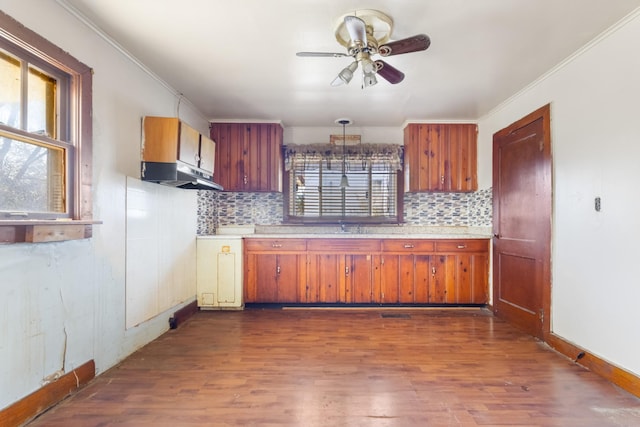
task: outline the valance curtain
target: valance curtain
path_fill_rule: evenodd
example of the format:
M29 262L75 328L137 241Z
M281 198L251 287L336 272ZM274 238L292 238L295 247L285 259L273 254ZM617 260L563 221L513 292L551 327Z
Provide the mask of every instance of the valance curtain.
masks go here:
M357 144L344 147L347 169L361 168L365 169L370 163L382 169L393 170L403 170L403 158L404 146L395 144ZM341 169L343 158L343 146L339 144L311 144L307 145L291 145L283 147L286 171L290 171L295 165L317 163L322 160L326 160L329 168Z

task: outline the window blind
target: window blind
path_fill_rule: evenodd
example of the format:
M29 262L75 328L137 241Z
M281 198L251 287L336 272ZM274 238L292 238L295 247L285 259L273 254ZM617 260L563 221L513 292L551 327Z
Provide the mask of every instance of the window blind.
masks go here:
M388 219L397 217L397 176L402 161L396 146L389 151L389 146L381 146L377 151L368 148L357 150L350 147L350 151L343 158L341 148L327 151L318 150L311 152L307 149L298 147L298 151L287 158L290 188L289 189L289 216L301 218L337 219L352 218L379 218ZM347 177L349 185L344 188L340 187L343 172Z

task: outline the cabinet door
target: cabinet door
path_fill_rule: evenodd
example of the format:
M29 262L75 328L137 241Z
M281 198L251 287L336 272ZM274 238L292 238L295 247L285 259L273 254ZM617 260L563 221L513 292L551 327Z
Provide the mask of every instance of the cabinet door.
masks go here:
M414 302L422 304L429 302L429 289L431 274L430 255L416 254L414 257L414 275L413 279L414 281L413 285L414 289Z
M466 273L469 277L468 281L469 285L469 290L466 294L465 298L469 303L476 304L486 304L488 301L488 254L473 254L469 256L468 270Z
M403 257L411 257L411 255L404 255L384 254L383 257L381 278L380 279L380 291L378 299L380 303L397 303L399 300L399 294L401 262L400 259Z
M374 302L374 274L373 255L348 255L344 257L345 261L345 285L344 302L351 303L370 303Z
M209 138L204 135L201 135L200 148L200 159L199 168L213 175L214 171L215 153L215 142Z
M441 304L446 302L446 276L447 256L443 255L436 255L431 257L430 261L431 273L431 277L429 287L429 303Z
M180 122L177 118L148 116L143 119L144 140L142 157L144 161L154 162L171 163L176 161Z
M442 166L445 178L445 182L443 190L447 191L462 192L477 191L477 126L474 124L447 124L444 142L445 146L445 153Z
M278 293L277 284L278 271L277 273L278 260L276 254L264 254L248 253L246 258L245 269L246 276L245 283L245 301L249 303L264 303L277 302Z
M409 124L405 130L405 163L407 167L409 191L452 191L465 192L477 190L477 128L475 124Z
M302 261L305 256L292 254L278 254L277 259L276 273L277 275L277 296L274 302L300 302L298 292L300 280L304 280L303 268L304 264Z
M341 256L334 254L315 254L309 254L308 287L307 302L335 303L340 301L339 294L341 279L344 273L341 274L340 262Z
M180 134L178 148L178 160L182 161L192 166L197 167L199 166L199 152L200 136L199 132L181 121L180 123Z
M211 137L216 143L215 169L216 173L216 181L222 185L226 191L281 191L281 165L282 127L278 124L224 123L213 123L211 127Z
M245 145L244 138L245 132L243 124L233 123L212 123L210 131L211 139L216 142L216 151L215 160L216 182L223 186L225 191L244 191L244 186L243 180L244 174L244 167Z
M245 191L281 191L281 172L280 174L281 163L282 127L277 124L251 124L245 126L246 155L243 182Z

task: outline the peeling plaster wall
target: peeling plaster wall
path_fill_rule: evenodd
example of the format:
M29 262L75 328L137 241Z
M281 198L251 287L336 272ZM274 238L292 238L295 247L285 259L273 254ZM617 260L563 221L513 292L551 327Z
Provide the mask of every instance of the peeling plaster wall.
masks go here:
M195 299L195 262L184 273L183 285L191 289L192 298L129 330L125 329L125 288L136 284L125 284L126 212L127 176L139 178L141 118L146 115L177 116L206 134L209 123L184 100L180 101L174 91L150 75L54 1L22 0L2 3L3 11L94 69L93 84L93 176L94 218L105 222L95 226L93 239L57 243L0 245L0 408L4 408L39 388L45 379L63 370L67 372L91 359L95 359L97 373L103 372L168 329L168 319L175 309ZM169 189L154 193L160 204L173 206L172 218L179 222L184 217L196 224L196 191L185 196L184 190ZM171 203L173 198L192 197L189 203ZM194 248L196 230L192 230Z

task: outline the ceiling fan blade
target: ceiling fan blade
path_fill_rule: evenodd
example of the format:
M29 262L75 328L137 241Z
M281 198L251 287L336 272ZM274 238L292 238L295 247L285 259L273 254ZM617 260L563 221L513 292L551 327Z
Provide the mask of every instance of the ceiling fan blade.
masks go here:
M430 38L424 34L420 34L415 36L387 43L379 47L378 52L381 56L388 56L426 50L430 45Z
M379 75L392 84L396 84L401 82L405 76L401 71L390 65L384 61L380 60L376 60L375 62L377 69L377 74Z
M346 16L344 19L345 26L350 36L352 43L359 44L366 48L367 45L366 30L366 26L365 22L361 19L355 16Z
M298 52L297 51L296 56L301 57L343 57L348 56L348 55L344 53L328 52Z

